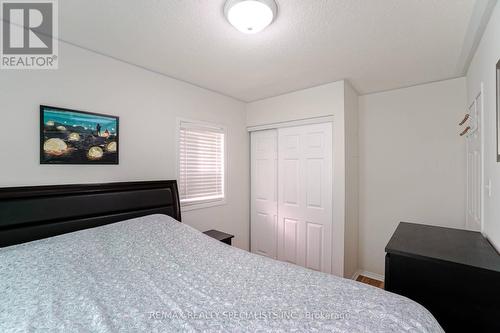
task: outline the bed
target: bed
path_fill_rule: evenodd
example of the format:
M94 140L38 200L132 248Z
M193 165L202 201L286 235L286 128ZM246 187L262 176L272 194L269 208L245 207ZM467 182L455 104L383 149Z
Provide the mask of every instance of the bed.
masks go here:
M182 223L176 183L172 181L0 189L0 332L44 331L57 332L149 332L210 331L217 332L260 331L405 332L442 332L441 327L427 310L411 300L367 285L256 255L219 242Z

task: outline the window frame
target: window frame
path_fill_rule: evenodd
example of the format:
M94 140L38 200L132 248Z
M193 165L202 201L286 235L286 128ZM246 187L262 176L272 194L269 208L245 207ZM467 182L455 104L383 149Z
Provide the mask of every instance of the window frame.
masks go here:
M223 197L224 198L197 202L185 203L180 202L182 211L187 211L207 208L225 205L227 203L228 189L228 141L227 128L225 125L208 122L186 118L177 118L176 125L176 145L175 149L176 159L176 174L178 181L178 185L180 188L180 131L182 123L189 123L203 127L212 128L218 130L222 130L224 137L224 149L223 153L224 159L223 167L224 171L223 180Z

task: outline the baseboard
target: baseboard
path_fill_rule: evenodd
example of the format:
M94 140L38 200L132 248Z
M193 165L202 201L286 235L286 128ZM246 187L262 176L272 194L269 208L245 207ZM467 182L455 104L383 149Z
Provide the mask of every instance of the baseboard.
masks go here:
M350 278L353 280L357 280L358 276L362 274L359 273L362 271L358 270L353 274L354 275Z
M385 281L384 276L385 275L382 275L374 273L368 271L360 270L359 270L355 272L355 273L352 277L353 280L355 280L361 275L365 276L366 277L380 281Z

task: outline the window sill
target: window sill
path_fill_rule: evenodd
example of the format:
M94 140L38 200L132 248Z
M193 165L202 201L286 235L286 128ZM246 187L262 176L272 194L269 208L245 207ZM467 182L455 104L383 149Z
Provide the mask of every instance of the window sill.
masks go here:
M222 200L212 201L208 202L204 202L192 204L182 204L181 202L181 212L208 208L212 207L221 206L226 204L226 200L224 199Z

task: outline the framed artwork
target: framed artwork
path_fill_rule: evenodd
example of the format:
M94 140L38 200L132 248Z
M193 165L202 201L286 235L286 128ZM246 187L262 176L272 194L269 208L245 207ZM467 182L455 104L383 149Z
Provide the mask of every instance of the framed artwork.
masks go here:
M119 117L95 113L86 112L55 107L42 105L40 107L40 164L119 164Z
M497 162L500 162L500 58L496 65L496 98L497 118Z

